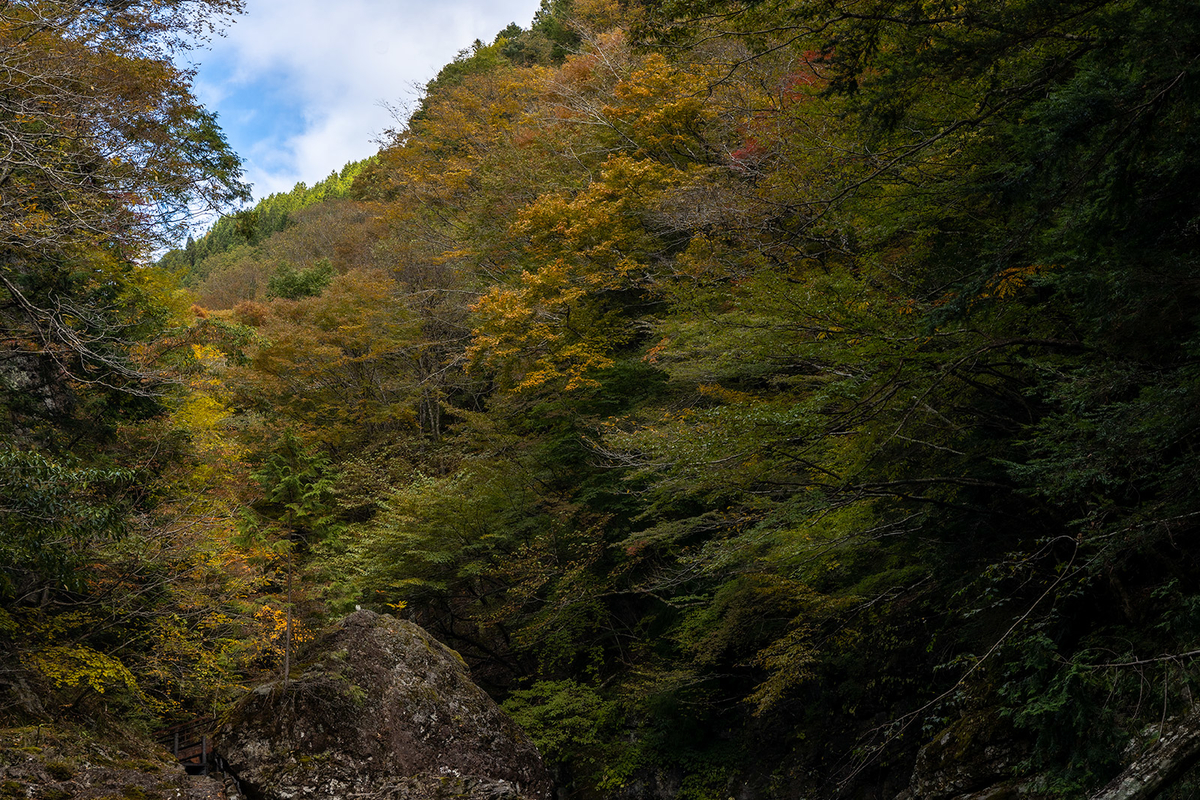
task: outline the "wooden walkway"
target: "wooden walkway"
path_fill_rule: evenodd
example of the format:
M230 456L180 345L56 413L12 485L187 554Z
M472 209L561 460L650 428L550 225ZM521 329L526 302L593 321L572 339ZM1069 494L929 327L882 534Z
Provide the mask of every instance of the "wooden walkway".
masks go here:
M173 753L191 777L184 800L244 800L244 794L236 777L228 773L224 763L212 750L213 733L218 726L215 717L202 717L160 730L155 735L156 740Z
M212 766L212 732L217 725L213 717L202 717L161 730L156 733L156 739L170 750L190 774L208 775Z

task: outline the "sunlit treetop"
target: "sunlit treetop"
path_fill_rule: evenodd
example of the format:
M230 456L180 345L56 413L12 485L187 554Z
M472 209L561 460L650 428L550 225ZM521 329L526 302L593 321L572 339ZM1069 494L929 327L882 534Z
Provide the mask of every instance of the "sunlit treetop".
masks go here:
M215 31L221 19L240 10L240 0L161 0L157 2L62 1L27 3L0 2L0 144L5 150L0 161L0 249L12 256L58 258L81 247L118 248L123 257L139 257L182 224L197 208L219 209L248 196L237 156L230 150L212 114L199 105L191 90L192 73L175 66L169 56L196 44Z

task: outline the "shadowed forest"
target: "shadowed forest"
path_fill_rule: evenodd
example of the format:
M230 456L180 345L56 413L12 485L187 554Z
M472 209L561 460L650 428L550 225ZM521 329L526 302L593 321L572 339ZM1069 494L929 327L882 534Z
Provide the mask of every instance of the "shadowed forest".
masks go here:
M908 788L918 755L972 766L984 782L1038 798L1087 798L1119 774L1170 722L1200 713L1200 452L1200 6L1189 0L964 0L547 0L528 28L514 24L448 63L370 159L245 208L238 160L168 57L171 38L238 10L233 0L0 3L0 491L0 714L8 725L110 716L150 729L220 709L303 657L303 643L356 605L412 619L464 657L474 677L536 741L565 798L889 798ZM207 233L186 237L185 214L202 202L227 212ZM1179 763L1157 798L1194 797L1200 776Z

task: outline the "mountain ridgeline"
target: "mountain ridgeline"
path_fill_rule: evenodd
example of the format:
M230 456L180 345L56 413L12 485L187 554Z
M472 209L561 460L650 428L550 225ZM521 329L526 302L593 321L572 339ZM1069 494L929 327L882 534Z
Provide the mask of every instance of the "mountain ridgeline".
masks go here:
M724 798L1187 798L1199 791L1200 565L1200 425L1200 6L1190 2L757 3L732 0L546 0L528 29L515 25L457 55L374 157L220 219L207 234L168 254L128 292L162 307L156 327L130 331L125 353L165 379L152 396L70 374L40 390L3 371L13 437L39 446L0 453L0 484L16 486L0 524L31 541L35 508L51 499L61 553L17 559L5 574L0 655L19 681L15 715L33 718L57 708L167 720L236 701L246 680L300 667L306 643L355 606L411 619L462 656L475 679L536 742L563 799ZM66 443L83 418L103 420L107 434Z

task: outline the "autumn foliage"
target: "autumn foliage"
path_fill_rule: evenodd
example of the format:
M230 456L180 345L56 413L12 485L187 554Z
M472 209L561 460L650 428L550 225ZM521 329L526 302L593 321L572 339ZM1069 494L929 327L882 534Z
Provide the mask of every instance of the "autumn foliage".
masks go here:
M277 674L296 645L354 604L409 616L454 648L542 747L570 798L639 797L637 786L674 786L678 798L894 796L907 787L921 746L957 735L963 761L998 749L1021 754L978 788L1042 797L1083 797L1120 771L1150 726L1193 709L1196 615L1196 294L1197 12L1189 4L855 4L557 1L448 63L372 159L227 218L144 272L102 241L142 241L147 231L121 228L121 240L70 230L49 247L57 205L4 206L25 273L6 272L9 369L3 373L12 434L40 449L0 453L5 502L0 630L23 631L3 655L63 705L121 694L126 705L162 715L235 695L243 678ZM102 616L149 646L134 656L93 628ZM153 311L154 326L120 316L108 290ZM139 77L142 93L183 80L162 66ZM104 420L104 435L72 441L83 418ZM203 667L195 681L171 672L187 660ZM1175 785L1181 798L1199 781L1190 772ZM100 352L118 329L127 345Z

